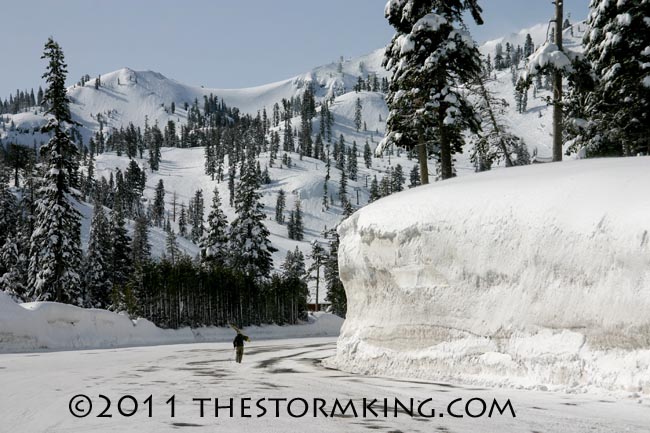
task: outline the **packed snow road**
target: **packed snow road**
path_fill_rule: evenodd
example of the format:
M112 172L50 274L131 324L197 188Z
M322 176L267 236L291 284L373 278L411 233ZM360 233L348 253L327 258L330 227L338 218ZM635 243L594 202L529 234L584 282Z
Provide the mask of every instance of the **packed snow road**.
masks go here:
M213 343L116 349L0 355L0 433L71 432L246 432L437 432L650 432L650 407L631 400L618 401L590 396L502 389L496 390L417 381L358 376L323 368L318 361L334 354L335 338L254 341L247 347L243 364L235 364L231 344ZM414 417L409 416L411 398L414 402ZM435 418L419 416L418 410L428 416L435 410ZM233 417L227 406L233 397ZM483 411L483 401L486 413L481 417L471 418Z

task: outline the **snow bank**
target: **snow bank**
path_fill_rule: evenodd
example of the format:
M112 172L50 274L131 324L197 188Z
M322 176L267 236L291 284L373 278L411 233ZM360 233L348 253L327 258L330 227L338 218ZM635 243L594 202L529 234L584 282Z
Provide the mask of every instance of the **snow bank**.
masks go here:
M450 180L387 197L361 210L341 224L340 272L348 297L348 313L339 338L337 355L327 362L347 370L372 374L403 375L495 385L573 389L597 388L650 394L650 194L650 157L574 161L499 170Z
M69 305L50 302L41 302L17 304L6 294L0 291L0 352L18 352L44 350L60 350L100 348L219 341L230 341L233 337L233 331L229 328L206 327L193 329L185 328L175 330L159 328L145 318L133 321L126 316L100 309L85 309ZM266 325L261 327L253 326L246 328L245 332L254 340L280 338L337 336L343 319L327 313L314 313L306 324L289 326Z

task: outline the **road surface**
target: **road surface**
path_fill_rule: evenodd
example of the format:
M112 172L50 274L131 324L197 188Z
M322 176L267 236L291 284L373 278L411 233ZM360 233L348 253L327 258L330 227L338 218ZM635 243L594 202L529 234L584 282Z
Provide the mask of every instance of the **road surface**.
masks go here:
M334 353L335 338L260 341L248 345L242 365L234 363L231 344L213 343L116 349L0 355L0 433L104 432L137 433L182 432L309 432L514 432L521 433L544 432L650 432L650 405L632 399L622 400L592 396L505 389L496 390L450 384L360 376L324 368L319 361ZM414 403L414 417L409 416L410 398ZM229 398L233 398L233 417L229 412ZM483 401L486 409L482 417L469 417L483 412ZM216 405L223 406L215 418ZM407 407L401 407L395 402L396 398ZM369 409L363 414L364 400ZM420 404L422 416L416 411Z

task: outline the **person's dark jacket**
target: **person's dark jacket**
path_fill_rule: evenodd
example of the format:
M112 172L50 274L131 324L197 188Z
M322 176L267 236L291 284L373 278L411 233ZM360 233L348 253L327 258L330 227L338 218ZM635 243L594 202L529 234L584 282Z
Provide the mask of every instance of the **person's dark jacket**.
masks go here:
M244 345L244 337L242 334L238 333L234 339L233 341L233 345L235 348L238 347L243 347Z

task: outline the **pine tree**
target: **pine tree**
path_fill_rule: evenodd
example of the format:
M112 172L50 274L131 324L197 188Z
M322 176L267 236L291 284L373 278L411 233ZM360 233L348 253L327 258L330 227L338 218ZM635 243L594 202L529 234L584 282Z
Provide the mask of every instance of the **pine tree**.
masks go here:
M392 0L387 3L385 12L389 23L398 31L385 52L384 66L393 73L387 100L390 112L387 122L387 135L379 147L380 152L392 143L409 148L418 148L422 183L428 183L427 151L424 145L430 141L438 142L441 176L444 180L453 176L452 155L463 150L463 131L478 132L479 126L472 107L463 94L461 87L481 72L479 53L470 35L464 30L463 15L468 9L478 24L482 24L481 11L476 0L442 2L438 0Z
M50 38L46 44L42 58L48 59L47 71L43 76L48 84L44 97L44 102L48 107L46 113L52 116L42 131L51 134L51 140L39 150L44 166L44 176L36 203L35 226L30 242L29 285L30 298L41 301L47 300L81 305L83 301L80 295L80 285L81 249L80 234L81 216L74 206L71 188L75 187L78 167L77 158L77 149L66 130L75 124L71 118L65 84L67 71L62 50L59 45Z
M347 175L344 169L341 169L340 179L339 186L339 199L342 206L347 200Z
M122 290L124 286L127 282L132 272L132 264L131 240L128 235L121 203L121 200L116 200L116 204L113 210L111 225L111 232L110 237L112 245L112 261L111 270L112 272L111 279L114 289L116 286L118 290Z
M380 194L378 181L376 176L375 174L372 181L371 181L369 202L373 202L381 198L381 194Z
M190 223L191 223L191 238L194 243L199 244L204 234L204 202L202 190L197 190L195 193L191 214L192 215Z
M278 193L276 201L275 214L275 221L280 224L284 224L285 219L284 215L284 211L286 203L286 199L284 190L280 189Z
M215 188L210 212L208 218L206 232L201 242L201 256L204 263L211 263L221 266L225 264L228 256L228 232L229 228L227 219L221 207L222 206L220 196L217 188Z
M289 218L287 224L287 235L289 239L295 239L295 212L292 210L289 215Z
M338 257L339 237L334 229L326 234L329 239L329 254L324 265L324 272L327 294L325 300L331 303L331 309L333 313L341 317L345 318L347 307L347 300L345 290L339 276Z
M357 179L358 168L357 159L358 148L357 147L356 141L353 141L352 147L349 151L348 155L347 168L348 175L350 180L356 181Z
M171 227L167 227L165 231L166 232L165 249L166 259L170 261L172 265L176 264L180 257L180 250L178 245L176 236L174 232Z
M392 192L399 192L403 190L403 186L405 179L402 166L399 164L397 164L392 172L391 179L391 188Z
M413 188L418 186L422 183L420 183L420 179L419 170L417 165L414 165L410 173L410 179L409 188Z
M355 104L354 123L357 131L358 133L361 128L362 124L362 104L360 98L357 98Z
M304 237L303 216L301 206L301 201L298 195L296 198L294 210L292 211L293 219L293 236L291 239L302 241Z
M523 55L527 58L534 53L534 46L531 35L527 34L525 39Z
M21 253L19 243L19 236L15 236L11 233L8 233L3 244L0 248L0 291L3 291L19 302L23 302L28 301L26 283L24 276L27 270L27 258Z
M231 262L234 268L239 270L249 277L260 279L265 279L269 277L273 262L271 254L277 250L271 244L269 239L270 233L263 222L266 217L263 211L263 206L260 200L261 195L256 190L259 186L256 178L254 165L249 162L240 182L235 199L235 208L237 215L231 224L230 240Z
M646 1L609 2L602 0L592 0L584 39L585 47L585 58L590 64L596 78L595 89L585 89L588 94L585 98L585 110L588 123L582 130L578 141L587 146L589 156L650 154L650 70L650 32L648 28L648 18L650 14L650 2Z
M323 187L322 206L322 211L325 211L329 209L328 192L328 177L326 177L323 183Z
M308 269L308 275L310 280L315 281L315 311L319 311L320 296L319 292L321 276L320 270L327 260L327 254L325 250L317 240L311 242L312 248L309 257L311 258L312 262Z
M368 140L366 140L364 148L364 162L367 169L371 168L372 164L372 151L368 142Z
M162 179L160 179L156 186L155 193L152 210L153 212L152 219L154 223L157 227L162 227L165 219L165 189L164 184Z
M181 204L181 208L178 221L179 233L182 237L187 237L187 214L186 209L184 204Z
M93 215L90 230L84 277L84 285L86 290L85 305L104 309L108 307L110 302L110 294L112 287L111 274L112 276L112 253L110 225L105 213L103 207L99 202L95 202Z
M150 260L151 254L151 247L148 238L148 219L143 215L139 215L135 220L135 224L132 242L131 244L132 260L133 265L137 268L141 268Z

